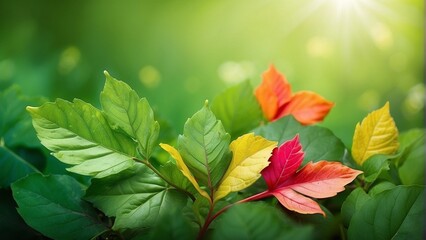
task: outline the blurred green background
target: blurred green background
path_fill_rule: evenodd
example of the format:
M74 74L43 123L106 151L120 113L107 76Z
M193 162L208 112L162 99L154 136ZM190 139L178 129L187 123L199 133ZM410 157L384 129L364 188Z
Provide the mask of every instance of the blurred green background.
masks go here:
M183 122L203 105L205 99L212 99L227 87L248 78L255 87L260 82L262 73L272 64L285 74L294 91L311 90L334 102L335 106L321 125L328 127L347 144L351 144L355 124L369 112L382 106L389 99L392 113L400 131L415 127L423 127L425 93L424 88L424 3L420 0L293 0L272 1L268 0L164 1L140 1L84 0L64 1L42 0L37 1L21 0L0 0L0 90L14 83L19 84L25 94L33 96L45 96L52 100L59 97L71 100L76 96L99 107L98 97L104 83L103 70L107 70L111 75L128 83L142 96L147 97L159 117L167 120L178 133L182 132Z

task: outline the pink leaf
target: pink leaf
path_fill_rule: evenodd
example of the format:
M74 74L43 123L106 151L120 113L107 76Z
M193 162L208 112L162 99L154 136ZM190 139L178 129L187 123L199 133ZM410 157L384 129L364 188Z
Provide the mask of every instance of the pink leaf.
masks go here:
M289 188L284 188L284 189L272 193L279 201L284 207L290 210L298 212L304 214L310 214L319 213L324 215L325 217L325 213L322 210L317 202L298 193Z
M267 184L269 189L274 189L285 183L286 180L293 174L294 174L301 164L302 163L304 154L302 150L302 147L299 141L299 137L297 134L293 139L285 142L279 147L274 149L272 155L270 159L270 165L261 172Z
M357 176L363 172L352 169L338 162L319 161L315 163L310 162L303 167L293 178L288 181L286 188L290 188L304 195L316 198L325 198L335 196L339 192L343 191L345 185L353 181Z

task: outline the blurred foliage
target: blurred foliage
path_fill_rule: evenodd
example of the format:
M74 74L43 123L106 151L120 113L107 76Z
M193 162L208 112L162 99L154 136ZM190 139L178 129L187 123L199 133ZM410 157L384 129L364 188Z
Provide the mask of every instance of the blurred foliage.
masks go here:
M369 112L390 101L392 113L400 130L423 126L424 98L424 2L419 0L322 0L256 1L252 0L220 1L119 1L105 0L82 1L24 0L0 0L0 91L15 83L20 85L25 94L31 96L45 96L52 100L58 97L70 100L75 97L98 104L98 94L104 83L103 70L107 70L113 75L129 83L140 95L148 98L155 111L164 114L158 117L166 119L177 132L182 132L181 126L193 112L201 107L205 99L212 99L227 87L248 78L256 86L260 81L262 72L272 63L285 74L295 90L312 90L337 104L322 125L331 128L346 144L350 144L355 124Z

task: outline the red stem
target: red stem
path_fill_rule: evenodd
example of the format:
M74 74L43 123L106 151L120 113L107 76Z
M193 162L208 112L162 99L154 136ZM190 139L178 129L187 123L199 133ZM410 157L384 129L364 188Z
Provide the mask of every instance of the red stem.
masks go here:
M268 190L265 191L257 194L241 200L234 203L226 206L220 210L215 214L211 216L213 209L213 203L211 206L209 210L209 212L204 224L198 235L197 240L202 240L211 222L228 209L236 204L248 202L258 200L267 197L271 194Z
M268 190L265 191L241 200L232 204L226 206L219 211L212 217L212 221L229 208L236 204L243 203L247 202L252 201L258 200L269 196L270 194Z
M215 204L211 203L209 211L204 224L199 233L197 237L197 240L199 240L203 239L204 236L207 231L208 228L213 219L211 216L213 211L214 205Z

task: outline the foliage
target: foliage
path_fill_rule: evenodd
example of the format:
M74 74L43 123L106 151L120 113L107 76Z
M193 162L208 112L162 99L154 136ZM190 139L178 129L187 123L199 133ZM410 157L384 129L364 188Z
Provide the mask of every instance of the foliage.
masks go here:
M294 94L292 93L290 85L282 74L277 71L273 65L271 65L268 71L263 74L263 80L259 87L256 89L255 94L261 106L266 118L271 121L276 120L287 115L292 115L301 123L306 125L321 122L331 109L333 105L333 103L324 99L324 98L317 94L309 91L301 91Z
M23 107L32 104L20 96L16 88L8 89L0 95L2 106L0 128L1 132L0 161L2 168L1 187L12 191L18 212L27 225L46 236L55 239L192 239L281 239L285 238L308 239L325 237L350 239L369 238L401 238L420 239L424 212L424 183L420 181L425 172L415 164L424 164L424 130L411 130L398 136L396 125L390 113L390 103L370 114L356 126L351 151L327 128L312 125L322 120L334 105L316 94L304 91L294 94L284 76L272 66L263 76L263 82L254 90L248 82L236 85L217 96L211 106L208 101L186 121L182 134L173 139L161 138L163 133L146 98L141 98L129 85L112 77L105 71L106 82L100 97L101 109L79 99L70 102L62 99L45 103L38 107L27 107L27 115ZM39 148L45 162L59 160L69 173L45 167L38 168L19 155L15 134L28 126L30 116L39 141L55 156L49 159L37 141L28 141L29 146ZM29 128L28 139L34 138ZM2 103L12 101L16 106ZM410 170L416 173L410 177Z

